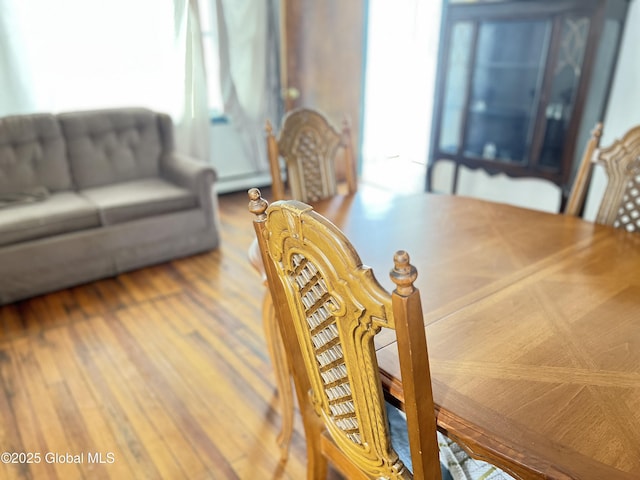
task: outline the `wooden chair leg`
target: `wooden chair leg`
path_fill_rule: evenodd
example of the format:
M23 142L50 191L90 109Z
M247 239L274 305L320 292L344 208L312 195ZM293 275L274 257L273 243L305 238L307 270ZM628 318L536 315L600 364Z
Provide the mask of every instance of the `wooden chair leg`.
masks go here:
M277 440L281 453L281 461L286 461L288 457L291 439L293 431L293 416L294 412L293 397L293 392L291 382L291 374L287 360L282 337L277 320L275 315L275 311L269 291L267 291L263 303L263 326L265 331L266 341L274 370L281 407L282 426L279 434Z
M307 437L307 480L326 480L328 473L328 459L323 455L317 442L309 442L309 437Z

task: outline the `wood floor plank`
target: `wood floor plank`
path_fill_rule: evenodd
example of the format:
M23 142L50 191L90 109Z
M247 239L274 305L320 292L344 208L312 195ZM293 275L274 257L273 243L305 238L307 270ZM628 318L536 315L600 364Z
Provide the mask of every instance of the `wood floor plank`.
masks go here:
M39 452L43 457L43 461L40 465L47 463L47 455L52 454L56 455L56 460L49 464L53 466L54 478L67 479L82 479L77 463L65 463L57 460L57 455L64 455L69 452L70 440L67 434L66 426L61 424L54 406L51 393L34 354L34 337L24 337L14 342L14 349L20 363L21 378L25 383L31 406L31 413L36 427L33 439L24 438L24 446L27 452ZM48 399L41 402L40 399Z
M210 361L227 369L227 374L235 379L245 379L247 384L261 395L255 396L247 396L248 402L263 400L273 389L272 371L265 354L266 346L263 339L261 348L253 348L241 340L242 336L242 328L230 329L226 323L219 324L213 321L205 321L210 315L208 311L199 309L197 305L190 303L190 299L167 299L165 311L172 311L176 313L171 318L181 318L192 322L193 333L191 335L195 343L194 348L206 349L211 357ZM230 316L230 313L217 310L216 320L222 317Z
M91 339L91 346L97 370L107 380L114 397L122 411L127 418L138 443L144 446L144 450L157 471L158 478L189 478L175 455L181 451L166 444L164 437L168 425L163 422L163 413L158 401L146 385L124 349L105 324L113 319L96 318L86 325L82 324L75 326L79 330L86 329L82 334L85 339ZM187 449L185 453L188 460L194 460ZM198 463L192 463L197 469Z
M238 390L237 396L241 396L257 411L263 412L261 417L255 417L254 421L260 422L262 418L269 418L275 416L275 424L279 429L279 402L275 396L273 373L265 352L267 348L262 337L258 348L253 348L243 340L244 336L241 328L230 328L225 324L218 325L219 319L232 315L217 309L213 316L188 298L170 297L158 302L161 310L167 318L167 322L180 324L178 328L189 336L192 348L202 350L210 363L225 370L224 377L234 379L234 384ZM292 453L301 457L305 457L304 444L299 437L292 442ZM271 434L263 437L268 438L267 447L276 447L272 440L278 430L273 429L273 419L271 419ZM230 392L225 392L225 396L233 406L236 397ZM246 391L248 385L252 390ZM242 419L248 418L241 414Z
M76 406L79 415L87 429L88 436L82 446L84 450L94 452L102 452L106 455L111 452L116 453L117 457L114 462L109 464L88 466L87 470L91 472L91 476L95 475L100 477L116 479L125 478L135 478L135 474L131 472L131 467L125 455L119 451L114 452L118 444L113 432L115 430L113 416L109 414L109 410L99 395L92 386L93 381L90 371L85 368L80 356L75 354L76 348L68 329L56 328L45 333L49 342L57 346L56 357L60 370L65 371L65 384Z
M18 376L16 368L15 354L11 346L6 342L0 349L0 380L2 387L0 394L0 410L1 414L0 429L0 444L6 452L20 452L25 450L20 427L24 430L28 429L30 425L29 418L22 417L22 413L25 409L27 398L23 391L23 385ZM29 469L28 465L8 464L2 462L0 466L1 478L25 479Z
M104 349L109 347L105 342L96 338L95 329L99 319L95 318L92 322L79 322L73 325L71 330L76 350L80 356L85 371L96 396L107 410L117 443L113 448L125 457L131 466L136 478L160 478L159 465L164 464L164 459L153 459L147 449L155 446L145 444L135 428L137 410L128 404L123 404L119 385L120 380L119 376L111 375L109 371L103 371L104 363L109 363L105 357ZM119 364L118 369L127 369L130 365L124 364Z
M126 329L140 340L145 339L145 347L149 354L165 361L165 370L171 368L180 376L185 394L182 401L190 401L191 410L198 413L200 423L203 428L210 429L212 434L219 428L226 430L236 428L242 424L243 405L233 405L241 410L234 411L224 398L234 387L234 381L219 370L221 365L218 361L213 369L212 364L190 341L188 336L176 335L165 310L161 310L154 306L148 304L139 306L148 315L160 315L164 321L157 323L152 341L146 328L132 317L126 318ZM239 434L220 441L213 440L226 456L232 458L241 452L244 443ZM206 400L215 398L215 402Z
M14 333L21 333L24 329L24 325L19 310L15 304L0 307L0 324L2 336L3 339L11 337Z
M226 412L221 409L215 394L209 393L204 399L200 392L208 388L203 382L194 386L183 358L184 352L179 350L174 342L167 343L163 341L161 326L158 322L151 330L144 322L140 311L137 307L134 311L126 310L118 312L117 319L113 319L109 325L121 342L129 345L130 357L147 378L147 383L161 400L181 429L187 432L196 451L209 461L209 467L218 471L219 478L236 478L221 448L231 455L242 447L236 435L226 437L218 437L220 432L229 431L229 426L225 429L224 419L235 420L234 412Z

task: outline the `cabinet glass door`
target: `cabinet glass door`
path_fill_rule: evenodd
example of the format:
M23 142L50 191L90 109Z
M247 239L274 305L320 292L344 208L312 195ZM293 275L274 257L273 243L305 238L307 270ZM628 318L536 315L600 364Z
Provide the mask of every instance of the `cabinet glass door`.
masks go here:
M465 94L469 80L474 26L471 21L457 22L452 28L451 37L450 55L448 60L446 77L447 83L444 96L439 147L441 151L452 154L457 154L460 148L460 141L464 122L465 106Z
M552 26L550 21L544 20L527 21L492 21L480 22L474 64L464 145L464 155L511 163L527 163L532 140L544 71L544 63Z
M553 79L548 102L545 110L546 122L544 138L539 161L540 165L558 170L561 165L566 131L569 125L575 101L576 92L579 84L590 25L589 17L567 17L563 21L560 45L556 62L553 68Z

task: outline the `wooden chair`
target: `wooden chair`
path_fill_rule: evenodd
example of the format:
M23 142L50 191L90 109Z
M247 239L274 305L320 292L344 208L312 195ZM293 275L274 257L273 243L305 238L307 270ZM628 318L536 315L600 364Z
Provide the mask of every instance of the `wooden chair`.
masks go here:
M286 167L286 175L291 197L304 202L313 202L336 195L340 183L338 179L342 177L346 180L346 191L351 194L357 190L357 177L348 123L345 121L341 132L337 131L320 112L304 108L291 111L284 118L277 140L269 120L266 125L267 137L267 148L272 179L272 193L275 200L285 199L286 195L280 160L282 158Z
M269 207L256 188L249 191L249 210L255 214L254 226L268 284L292 374L305 430L308 458L308 479L325 479L329 461L349 479L439 479L448 475L439 462L435 417L427 350L419 292L412 286L417 274L405 251L396 252L391 277L397 287L391 295L381 287L368 267L363 266L354 248L340 230L306 204L293 200L276 202ZM393 447L374 345L374 336L384 327L396 330L405 401L406 420L410 455L401 460ZM412 463L412 472L406 467Z
M598 146L602 135L602 124L598 124L592 133L574 183L565 212L567 214L576 216L581 214L583 207L594 164L599 164L603 166L607 177L607 186L596 217L596 223L614 226L632 232L640 232L640 126L631 129L620 140L616 140L612 145L605 148Z

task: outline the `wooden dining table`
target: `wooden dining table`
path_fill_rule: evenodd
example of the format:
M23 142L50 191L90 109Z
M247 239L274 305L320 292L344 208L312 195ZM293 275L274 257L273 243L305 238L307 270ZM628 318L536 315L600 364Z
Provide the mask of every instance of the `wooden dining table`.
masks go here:
M402 196L363 187L353 196L340 196L313 204L314 208L341 228L382 285L390 290L394 287L388 275L394 251L406 249L418 271L417 286L421 291L438 427L476 457L488 461L521 478L627 480L640 478L640 235L587 222L574 217L536 211L459 196L424 194ZM395 339L391 331L383 331L377 338L378 359L384 386L394 398L404 401Z

